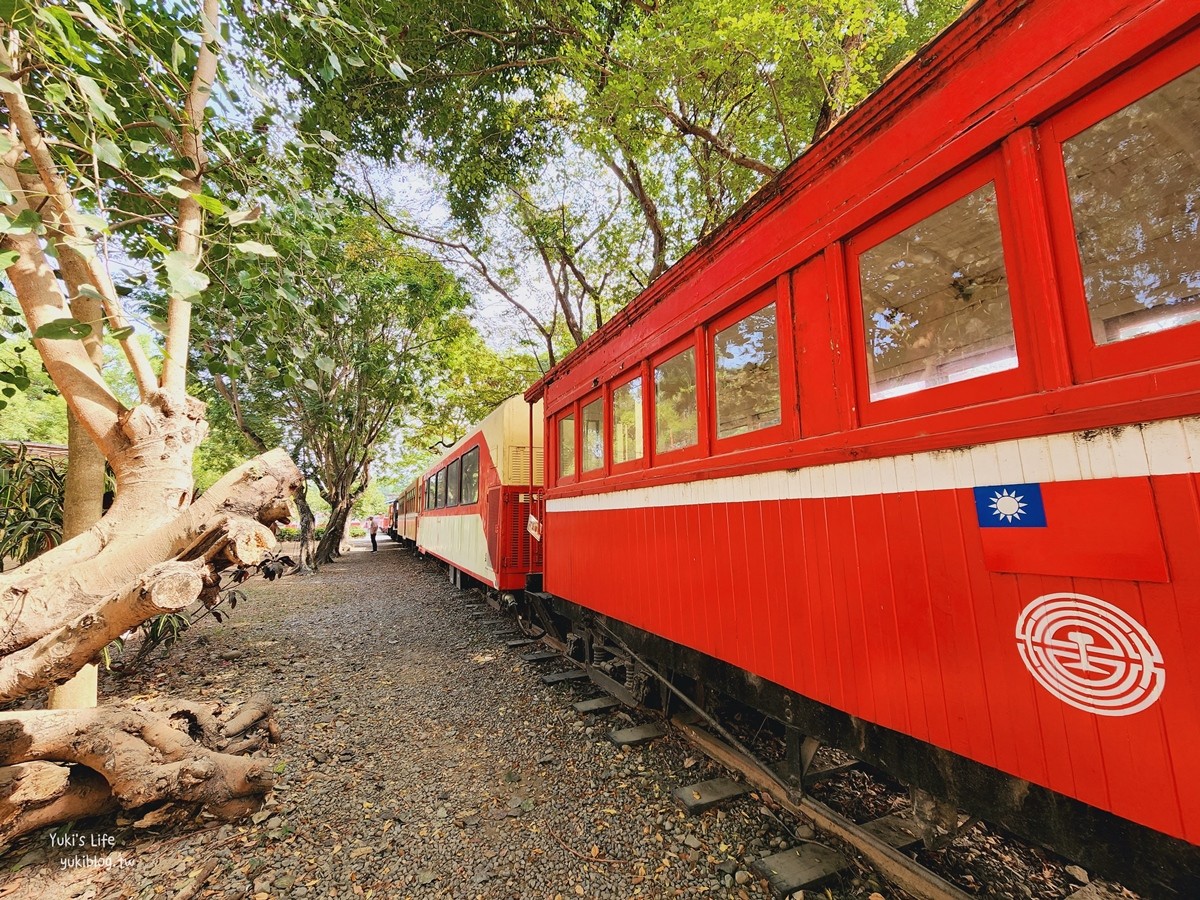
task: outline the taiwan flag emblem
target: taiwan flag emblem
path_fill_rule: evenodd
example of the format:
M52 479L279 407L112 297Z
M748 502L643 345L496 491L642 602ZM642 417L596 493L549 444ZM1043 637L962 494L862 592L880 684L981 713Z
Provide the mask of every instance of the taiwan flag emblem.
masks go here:
M973 497L963 496L963 517L969 521L969 503L973 500L982 560L987 569L994 572L1161 582L1170 580L1153 490L1148 477L1119 478L972 487ZM1108 510L1120 511L1117 515L1102 514Z
M1047 522L1040 484L1010 484L977 487L973 488L978 525L983 528L1046 528Z

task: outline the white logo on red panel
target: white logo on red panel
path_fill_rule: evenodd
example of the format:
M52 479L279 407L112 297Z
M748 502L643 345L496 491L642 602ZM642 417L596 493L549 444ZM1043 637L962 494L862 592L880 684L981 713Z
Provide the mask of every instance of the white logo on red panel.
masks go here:
M1039 684L1061 700L1081 710L1104 716L1128 716L1146 709L1158 700L1166 682L1161 651L1142 624L1114 605L1094 597L1073 593L1052 593L1035 599L1022 612L1016 625L1017 646L1025 665Z

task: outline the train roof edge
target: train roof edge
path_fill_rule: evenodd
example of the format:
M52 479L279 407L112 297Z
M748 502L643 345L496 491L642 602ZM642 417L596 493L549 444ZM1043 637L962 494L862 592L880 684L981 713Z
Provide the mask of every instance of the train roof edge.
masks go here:
M547 386L583 358L627 328L702 265L723 245L736 239L755 217L766 215L773 201L824 165L841 156L864 131L870 131L881 117L890 113L897 101L913 100L959 62L953 51L979 41L1030 5L1033 0L972 0L957 18L895 68L870 95L836 121L834 125L777 174L761 185L752 196L715 230L703 238L608 321L551 368L523 393L528 403L541 399Z

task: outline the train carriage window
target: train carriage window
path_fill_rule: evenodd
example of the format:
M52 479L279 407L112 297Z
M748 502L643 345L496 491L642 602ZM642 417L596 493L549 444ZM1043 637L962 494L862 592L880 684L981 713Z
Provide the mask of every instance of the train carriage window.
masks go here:
M725 438L780 424L781 408L776 307L773 302L716 334L714 340L714 355L718 438Z
M460 499L461 471L462 465L461 458L451 462L447 468L447 506L453 507L459 505Z
M479 461L480 451L476 446L462 457L462 504L475 504L478 500L479 478Z
M572 477L575 473L575 419L573 414L559 418L558 474L559 478Z
M581 472L588 472L603 468L604 464L604 431L603 398L601 397L583 406L581 416L582 431L581 444Z
M665 453L694 445L698 442L695 350L690 347L654 368L654 378L655 447L658 453Z
M1195 68L1062 143L1075 231L1093 337L1097 344L1111 343L1200 321L1200 68Z
M433 507L436 509L444 507L444 492L443 488L444 478L444 471L440 471L435 474L433 481L434 487Z
M862 253L858 258L870 399L879 400L1015 368L1018 364L995 184L990 182Z
M447 475L447 471L444 467L438 474L438 508L445 508L448 504L448 484L449 480Z
M642 378L638 377L613 389L612 396L612 463L616 465L640 459L643 454Z

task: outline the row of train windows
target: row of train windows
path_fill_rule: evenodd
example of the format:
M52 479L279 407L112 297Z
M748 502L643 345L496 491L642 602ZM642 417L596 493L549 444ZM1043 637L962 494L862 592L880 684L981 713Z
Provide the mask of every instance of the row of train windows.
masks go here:
M1200 321L1200 119L1200 68L1196 68L1062 142L1061 151L1092 342L1098 347ZM996 186L992 181L857 255L870 399L879 400L1017 367L1018 361Z
M770 304L716 334L714 340L717 434L719 438L731 437L782 423L779 389L779 368L775 303ZM655 452L660 455L694 446L698 440L695 349L689 347L653 368ZM612 389L611 464L620 465L641 459L644 451L643 430L643 379L638 376ZM585 473L602 469L605 463L604 402L601 396L583 406L580 412L581 428L580 468ZM575 417L573 412L559 419L559 477L575 475Z
M406 490L396 501L396 507L398 514L404 515L416 512L416 505L417 489L414 487Z
M1097 348L1200 321L1200 126L1194 117L1200 112L1200 68L1195 68L1074 134L1067 114L1067 138L1059 144L1069 220L1061 229L1073 233L1090 340ZM1002 233L1005 229L995 182L989 182L921 220L856 254L870 399L879 400L1018 367L1018 357Z
M478 499L479 485L479 448L476 447L451 462L426 480L425 509L433 509L451 507L476 503Z
M1062 155L1092 341L1098 347L1200 321L1200 68L1195 68L1062 142ZM858 281L869 397L874 402L1018 367L1018 357L996 182L988 181L879 241L872 238L906 215L903 210L851 242L851 263ZM772 302L712 335L715 434L718 440L773 426L782 422L777 308ZM689 347L652 367L653 447L659 456L698 444L696 349ZM606 450L603 396L582 405L578 432L573 411L557 418L559 478L603 470ZM644 379L637 377L612 388L608 449L612 466L639 460L649 445L643 438Z

